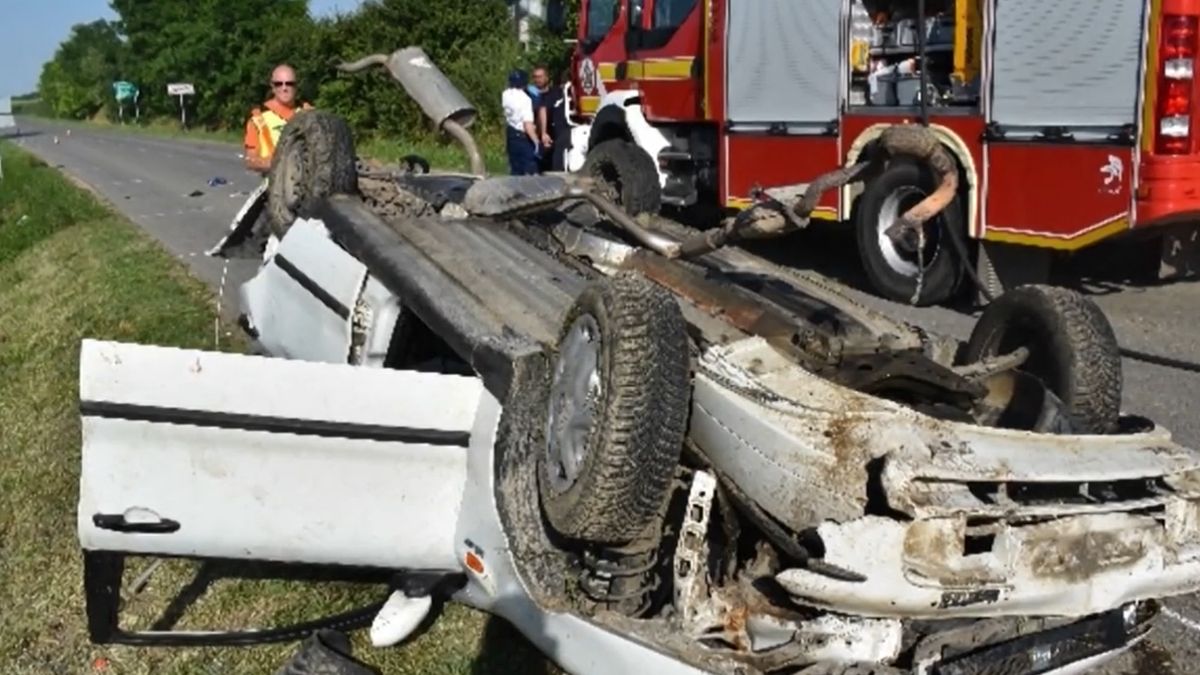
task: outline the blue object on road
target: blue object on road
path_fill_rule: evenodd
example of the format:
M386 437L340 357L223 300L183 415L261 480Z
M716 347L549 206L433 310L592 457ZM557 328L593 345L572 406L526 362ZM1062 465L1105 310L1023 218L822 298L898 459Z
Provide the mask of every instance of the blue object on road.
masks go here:
M209 179L208 184L211 187L216 187L228 184L228 181L222 177L218 176Z

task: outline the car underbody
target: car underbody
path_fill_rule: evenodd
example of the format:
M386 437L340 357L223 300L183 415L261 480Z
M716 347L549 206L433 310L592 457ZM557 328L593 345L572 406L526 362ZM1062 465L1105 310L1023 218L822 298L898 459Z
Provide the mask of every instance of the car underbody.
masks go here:
M1150 420L1116 414L1103 430L1076 413L1070 399L1039 374L1036 342L972 361L962 359L964 345L868 309L820 278L784 268L731 245L683 259L661 254L696 234L662 217L629 219L575 176L493 179L461 175L421 175L360 166L356 194L326 194L275 235L257 276L241 289L248 331L276 360L100 343L85 344L81 377L85 433L79 538L93 560L128 553L267 559L284 563L361 565L451 580L438 592L508 619L555 661L572 672L1023 673L1080 672L1144 639L1159 599L1200 589L1200 453L1180 446ZM224 544L196 535L113 534L95 514L143 509L163 517L159 496L92 482L97 475L121 475L150 437L177 477L211 500L236 476L250 494L268 469L333 480L345 463L343 517L303 523L306 514L256 507L263 529L236 527ZM255 418L223 433L219 470L187 472L207 455L179 410ZM112 598L97 590L93 639L151 644L154 640L117 631ZM612 464L613 494L631 484L651 507L614 518L625 506L587 476L599 462ZM292 435L317 422L346 454L305 446L303 469L291 467ZM438 414L451 415L436 432L461 434L461 447L430 451L435 435L403 436ZM383 429L398 446L394 455L378 454L360 429ZM404 473L395 494L380 498L370 473ZM394 542L380 522L391 499L402 516ZM247 241L250 222L242 222L216 251ZM680 431L664 455L648 454L666 431ZM347 527L361 527L366 540L338 547ZM328 391L304 391L302 383L318 376ZM634 357L615 372L622 342ZM676 376L682 388L647 389ZM632 443L604 435L628 427ZM161 418L127 410L175 410ZM620 408L621 395L644 406Z

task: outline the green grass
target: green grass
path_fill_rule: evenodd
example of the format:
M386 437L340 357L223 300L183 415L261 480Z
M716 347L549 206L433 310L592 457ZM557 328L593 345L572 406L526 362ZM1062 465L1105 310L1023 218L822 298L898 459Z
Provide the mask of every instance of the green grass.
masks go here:
M385 138L366 138L358 141L356 150L361 157L392 163L409 154L417 154L427 159L434 168L442 170L461 171L468 169L468 163L462 150L455 144L445 139L436 139L431 132L426 136L418 139L404 140ZM100 120L84 121L53 119L57 123L76 128L102 129L117 132L168 138L183 138L240 145L242 141L242 132L229 130L182 129L177 121L156 120L150 123L135 124L131 122L123 125ZM476 129L477 141L484 156L486 166L490 174L507 174L508 168L502 131Z
M48 117L52 114L48 105L40 97L26 98L20 98L14 97L11 102L12 104L12 112L17 115L24 115Z
M425 158L434 169L461 171L468 170L468 162L462 149L456 144L440 141L432 138L417 140L376 139L372 138L358 144L357 151L360 156L378 160L385 163L396 162L405 155L416 154ZM489 174L499 175L508 174L508 166L503 139L499 134L477 131L477 139Z
M82 673L253 674L274 672L295 645L227 649L98 647L87 640L82 592L82 570L75 529L80 437L77 384L79 343L84 337L194 348L212 348L215 308L212 294L154 242L43 163L5 143L0 143L4 173L0 188L0 461L0 661L4 674ZM345 582L314 584L286 581L219 578L206 585L194 582L206 567L192 561L171 561L158 569L143 592L129 598L124 609L127 627L146 628L162 618L188 585L198 590L175 624L180 628L235 628L292 622L362 605L379 598L382 588ZM505 622L459 607L450 607L432 629L402 648L376 651L367 646L362 631L355 635L356 653L388 674L496 674L545 672L547 663ZM135 559L127 572L127 580L141 572L147 562ZM239 349L242 344L226 340L223 349Z
M138 122L128 121L123 124L102 119L90 120L70 120L28 113L62 126L78 129L96 129L137 135L177 139L181 138L230 144L241 144L242 134L231 130L210 130L201 128L183 129L177 120L158 119L151 122Z

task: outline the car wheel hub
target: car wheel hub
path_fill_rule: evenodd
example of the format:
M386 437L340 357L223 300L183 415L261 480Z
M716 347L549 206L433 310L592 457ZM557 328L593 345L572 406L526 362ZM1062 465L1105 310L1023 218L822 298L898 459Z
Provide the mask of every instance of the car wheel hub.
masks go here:
M574 321L562 342L551 388L547 440L547 473L552 488L560 492L570 489L580 477L586 459L588 438L598 411L602 390L599 365L602 345L599 327L594 317L585 314Z
M916 278L923 262L923 269L927 272L934 262L940 250L940 234L937 227L929 227L929 223L923 225L925 244L919 257L918 252L905 250L897 246L887 234L888 229L906 212L927 196L923 190L914 186L905 186L896 189L885 198L880 210L877 226L878 246L884 261L891 270L900 275L909 278Z

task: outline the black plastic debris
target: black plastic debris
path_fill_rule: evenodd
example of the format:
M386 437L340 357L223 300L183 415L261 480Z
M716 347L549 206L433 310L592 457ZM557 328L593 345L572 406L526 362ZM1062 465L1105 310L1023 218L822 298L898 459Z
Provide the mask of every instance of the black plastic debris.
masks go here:
M197 197L201 196L205 193L204 192L199 190L195 190L187 194L188 197Z

